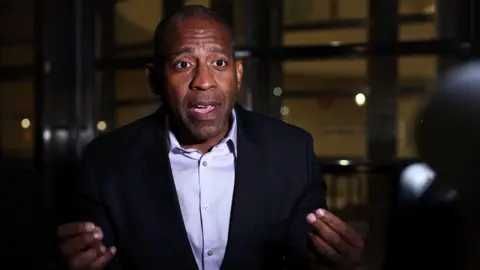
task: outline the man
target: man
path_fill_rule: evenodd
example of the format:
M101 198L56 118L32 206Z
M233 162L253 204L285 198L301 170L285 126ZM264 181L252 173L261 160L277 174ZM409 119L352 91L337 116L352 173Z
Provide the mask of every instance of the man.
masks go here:
M240 88L243 71L242 62L234 59L232 32L228 25L210 10L199 6L187 6L161 22L156 30L154 64L147 69L153 91L162 97L165 105L158 112L96 140L85 150L82 173L72 197L72 217L70 222L59 227L57 233L62 242L61 250L72 269L256 269L306 269L319 266L350 268L358 263L363 245L362 239L337 218L325 209L325 186L319 174L311 136L301 129L246 111L235 103L235 97Z

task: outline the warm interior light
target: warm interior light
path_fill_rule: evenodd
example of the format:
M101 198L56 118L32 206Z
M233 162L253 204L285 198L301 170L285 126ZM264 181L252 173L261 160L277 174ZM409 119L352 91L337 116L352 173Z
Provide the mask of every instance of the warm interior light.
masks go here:
M358 106L363 106L366 102L366 96L362 93L358 93L355 97L355 101Z
M338 163L339 165L344 166L348 166L350 163L350 161L346 160L339 160Z
M332 41L330 44L333 46L340 46L341 44L341 42L339 41Z
M107 125L105 121L99 121L97 124L97 129L100 131L104 131L107 127Z
M22 120L21 123L22 128L26 129L30 127L31 123L29 119L26 118Z

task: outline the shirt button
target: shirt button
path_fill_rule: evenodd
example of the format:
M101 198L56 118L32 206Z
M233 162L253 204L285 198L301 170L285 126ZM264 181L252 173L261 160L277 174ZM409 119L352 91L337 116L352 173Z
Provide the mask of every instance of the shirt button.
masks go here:
M208 251L207 254L208 256L212 256L213 254L213 252L212 251Z
M202 164L202 165L206 167L207 165L207 161L203 161Z
M204 205L204 210L208 211L210 208L211 207L207 204L208 205Z

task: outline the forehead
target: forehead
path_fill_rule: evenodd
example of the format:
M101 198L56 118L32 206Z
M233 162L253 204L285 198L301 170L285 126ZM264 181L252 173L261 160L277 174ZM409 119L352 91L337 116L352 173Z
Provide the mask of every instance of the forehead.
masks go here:
M230 33L226 26L214 20L206 18L199 18L193 17L184 20L173 27L169 34L171 37L169 44L170 49L192 45L200 45L211 44L228 49L232 44Z

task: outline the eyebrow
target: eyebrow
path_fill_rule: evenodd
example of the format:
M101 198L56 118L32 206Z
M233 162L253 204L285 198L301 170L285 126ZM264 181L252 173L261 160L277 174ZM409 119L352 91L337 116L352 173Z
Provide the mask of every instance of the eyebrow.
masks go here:
M189 53L189 54L193 54L195 51L195 49L191 47L182 47L184 48L179 49L168 54L168 57L169 59L174 58L182 54ZM213 48L209 48L208 51L209 52L219 53L227 55L231 55L234 54L225 49L217 47L211 47Z

